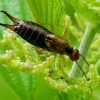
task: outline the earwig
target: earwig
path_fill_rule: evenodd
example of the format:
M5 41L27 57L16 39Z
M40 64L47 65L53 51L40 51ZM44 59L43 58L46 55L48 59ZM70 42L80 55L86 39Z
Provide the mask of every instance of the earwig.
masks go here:
M61 55L65 55L65 54L69 56L70 60L75 61L76 63L82 71L86 78L87 79L88 79L86 75L85 74L85 73L78 63L77 60L79 59L80 55L85 61L88 65L89 66L88 62L85 59L80 53L79 55L79 50L75 49L74 50L72 46L70 46L70 44L65 39L54 34L42 26L36 23L30 21L20 20L13 17L6 12L4 11L0 11L1 12L2 12L10 18L14 23L13 25L4 24L0 23L0 25L8 28L12 30L22 37L24 39L30 43L36 46L47 50L51 52L55 52L61 54Z

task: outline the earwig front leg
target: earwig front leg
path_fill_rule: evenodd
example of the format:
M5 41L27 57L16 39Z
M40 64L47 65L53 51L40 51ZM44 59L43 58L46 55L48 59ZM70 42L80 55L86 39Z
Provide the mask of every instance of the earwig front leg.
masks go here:
M37 22L43 26L50 26L51 28L51 32L54 33L55 33L55 30L53 25L51 24L43 23L35 16L37 15L34 15Z
M66 60L64 56L62 56L63 66L64 68L66 65Z

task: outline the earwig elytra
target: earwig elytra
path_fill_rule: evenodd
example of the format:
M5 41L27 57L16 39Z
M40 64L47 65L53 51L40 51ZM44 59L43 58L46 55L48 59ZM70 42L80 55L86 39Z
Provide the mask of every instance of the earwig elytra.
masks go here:
M8 16L14 23L13 25L4 24L0 23L0 25L8 28L12 30L22 37L24 39L30 43L36 46L47 50L51 52L55 52L63 55L66 54L68 57L69 55L70 60L75 61L78 66L79 66L86 78L87 79L88 79L83 70L80 66L77 61L81 55L81 57L83 57L83 58L88 65L89 67L89 65L83 56L79 53L79 50L75 49L74 50L72 46L69 46L71 45L67 42L69 41L67 41L61 37L58 36L54 34L42 26L36 23L28 21L22 20L17 19L13 17L6 12L4 11L0 11L2 12Z

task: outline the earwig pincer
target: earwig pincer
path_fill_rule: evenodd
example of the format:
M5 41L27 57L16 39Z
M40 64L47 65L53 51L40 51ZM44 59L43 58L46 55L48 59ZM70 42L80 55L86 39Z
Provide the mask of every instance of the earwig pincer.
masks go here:
M88 64L84 57L81 54L79 54L79 50L75 49L73 49L72 45L71 47L67 40L65 40L65 39L54 34L42 26L36 23L30 21L20 20L13 17L6 12L4 11L0 11L2 12L8 16L14 23L13 25L4 24L0 23L0 25L8 28L14 31L15 32L28 42L36 46L47 50L51 52L55 52L63 55L68 55L70 59L70 60L75 61L78 66L79 66L86 78L87 80L87 77L82 69L79 65L77 61L81 55L81 57L83 57L83 58L87 64Z

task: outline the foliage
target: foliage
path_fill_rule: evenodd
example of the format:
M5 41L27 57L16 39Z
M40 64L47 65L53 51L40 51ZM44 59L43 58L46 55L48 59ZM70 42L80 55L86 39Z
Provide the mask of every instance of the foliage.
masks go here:
M99 22L100 16L100 6L99 8L100 3L99 0L92 0L91 2L88 0L75 0L77 1L71 0L26 0L27 5L23 4L23 2L18 0L20 10L16 10L15 8L16 13L19 13L21 11L19 18L16 14L13 16L20 19L21 15L22 17L24 15L23 19L29 20L26 18L29 18L42 25L46 23L48 23L43 27L45 27L50 30L52 29L47 25L51 23L54 27L55 31L54 33L58 35L63 37L63 34L66 27L68 32L66 37L65 38L76 48L80 47L79 48L80 53L85 57L90 65L88 68L86 64L84 64L84 59L80 58L78 62L79 64L87 74L89 80L86 80L82 73L78 67L74 62L73 66L72 63L66 55L62 56L62 55L52 53L41 49L31 45L10 30L9 29L5 30L1 36L0 45L0 71L1 75L9 86L17 96L16 95L17 100L42 100L56 100L97 100L99 99L100 85L99 87L100 77L100 71L99 64L100 66L99 51L99 43L100 39L98 37L100 36L99 32L100 20ZM63 28L56 25L59 20L59 25L61 25L65 27ZM2 9L7 11L7 9L1 6ZM3 20L4 18L5 24L7 19L2 17ZM28 15L29 11L31 14L31 16ZM25 13L23 9L27 9ZM25 8L23 7L28 7L29 8ZM64 59L65 56L65 61Z

